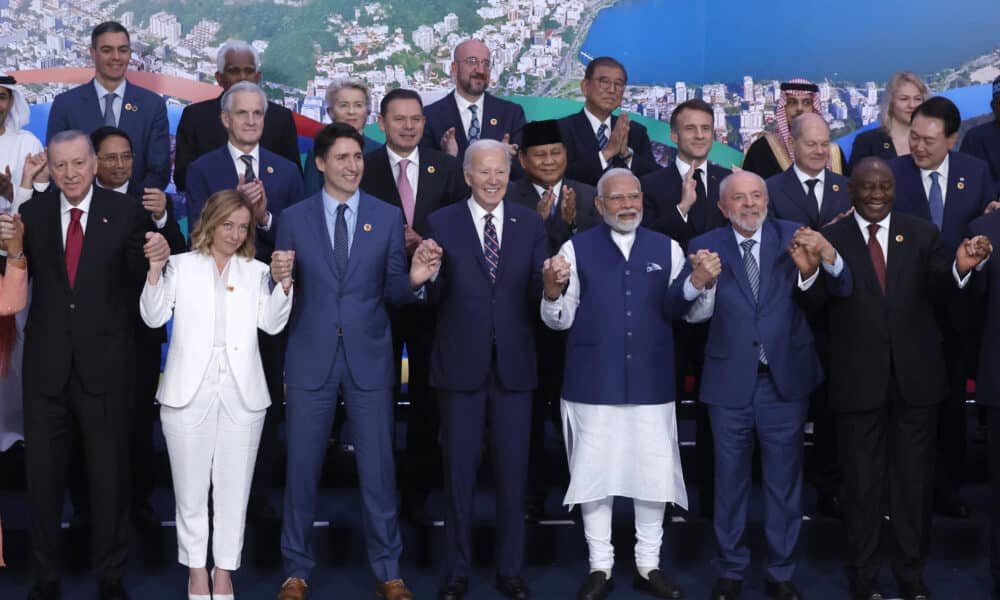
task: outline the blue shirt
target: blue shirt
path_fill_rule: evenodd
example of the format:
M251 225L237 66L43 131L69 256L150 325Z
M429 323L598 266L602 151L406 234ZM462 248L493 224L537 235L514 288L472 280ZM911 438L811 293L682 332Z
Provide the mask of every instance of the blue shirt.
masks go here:
M326 224L332 247L336 248L335 230L337 210L342 203L326 193L325 188L321 191L323 201ZM344 215L347 227L347 245L349 254L353 241L357 220L358 208L360 200L360 192L356 191L346 202L347 208Z

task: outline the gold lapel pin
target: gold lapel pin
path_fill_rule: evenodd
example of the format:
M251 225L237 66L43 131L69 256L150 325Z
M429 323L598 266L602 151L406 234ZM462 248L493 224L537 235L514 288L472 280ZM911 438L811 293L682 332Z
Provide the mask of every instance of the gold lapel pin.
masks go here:
M957 184L957 189L962 190L965 188L964 177L960 177L960 178Z
M892 145L888 142L886 142L883 144L883 148L888 150L891 146Z
M498 124L498 120L495 118L491 118L490 121L490 125L495 126Z
M102 223L107 224L109 222L107 218L106 217L102 217Z
M841 191L840 190L840 186L837 184L833 184L832 187L832 191L837 192Z
M435 167L433 165L429 165L427 168L427 172L430 174L434 174L436 171Z
M363 226L363 230L366 232L370 232L372 229L372 225L368 223L365 223Z
M266 170L268 174L272 174L274 173L274 169L273 166L268 166L267 165Z
M901 234L897 234L896 238L895 236L895 241L898 243L900 243L904 241L904 236Z
M130 103L126 103L123 108L127 111L131 111L133 112L138 111L138 106Z

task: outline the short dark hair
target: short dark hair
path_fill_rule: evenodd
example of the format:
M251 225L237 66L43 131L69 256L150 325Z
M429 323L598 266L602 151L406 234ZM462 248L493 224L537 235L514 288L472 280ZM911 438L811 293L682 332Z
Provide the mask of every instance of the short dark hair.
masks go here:
M99 24L92 30L91 37L91 47L96 49L98 37L106 33L124 33L129 41L130 43L130 36L128 30L120 23L116 21L107 21Z
M388 107L391 102L395 100L416 100L420 105L423 108L422 100L418 92L410 89L398 88L390 91L384 96L380 103L380 114L384 117L386 116Z
M935 118L943 121L945 132L945 136L948 137L958 132L961 125L961 115L959 110L953 102L942 96L935 96L925 101L914 110L911 116L911 124L918 114L928 118Z
M600 56L602 57L597 57L590 61L586 67L584 78L588 80L592 78L597 67L613 67L621 70L627 83L628 78L627 71L623 64L614 58L606 56Z
M681 112L685 110L691 110L700 111L706 113L714 118L714 111L711 105L701 99L692 99L681 103L676 106L670 118L670 128L675 129L677 125L677 121Z
M131 151L133 148L131 139L125 131L117 127L109 126L103 126L91 132L90 139L95 151L99 151L101 145L106 138L118 136L125 139L128 143Z
M325 158L328 151L334 144L336 139L345 137L355 140L363 150L364 144L364 136L352 126L345 123L334 122L329 124L317 133L314 139L314 157Z

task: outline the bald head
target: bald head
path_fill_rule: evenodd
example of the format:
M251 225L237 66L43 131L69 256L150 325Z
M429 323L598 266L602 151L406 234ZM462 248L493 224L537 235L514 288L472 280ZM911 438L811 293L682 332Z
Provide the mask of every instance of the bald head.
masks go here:
M483 41L470 39L462 42L455 47L450 73L458 94L470 102L476 102L486 90L490 82L491 52Z
M827 167L830 157L830 130L823 117L815 113L802 113L793 119L790 130L792 141L792 150L796 166L808 175L815 177Z

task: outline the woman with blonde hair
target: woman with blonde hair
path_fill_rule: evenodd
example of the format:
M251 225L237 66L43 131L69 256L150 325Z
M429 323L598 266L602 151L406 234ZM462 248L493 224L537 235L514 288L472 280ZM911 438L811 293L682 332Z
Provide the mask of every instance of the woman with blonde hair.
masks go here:
M931 96L928 86L919 76L909 71L900 71L892 75L887 83L880 105L879 119L880 126L857 135L853 144L849 164L851 169L863 159L872 156L880 158L887 161L910 153L909 143L910 120L914 109Z
M371 96L368 87L360 80L352 78L334 80L328 88L325 96L326 110L332 122L345 123L355 128L363 137L362 153L366 154L380 147L380 143L364 134L364 128L371 110ZM314 153L311 149L307 156L303 175L305 198L318 193L323 186L323 176L315 166Z
M245 196L234 190L223 190L209 197L191 236L193 250L162 261L151 261L140 303L141 318L151 327L163 326L173 315L173 331L165 368L156 396L161 405L160 417L170 460L175 496L179 562L189 567L188 599L209 600L208 547L209 490L214 511L212 555L215 567L211 576L215 600L233 600L231 573L240 566L247 505L254 466L266 410L270 402L258 346L257 328L273 335L285 328L292 304L291 271L295 253L275 251L270 268L255 258L253 208Z

